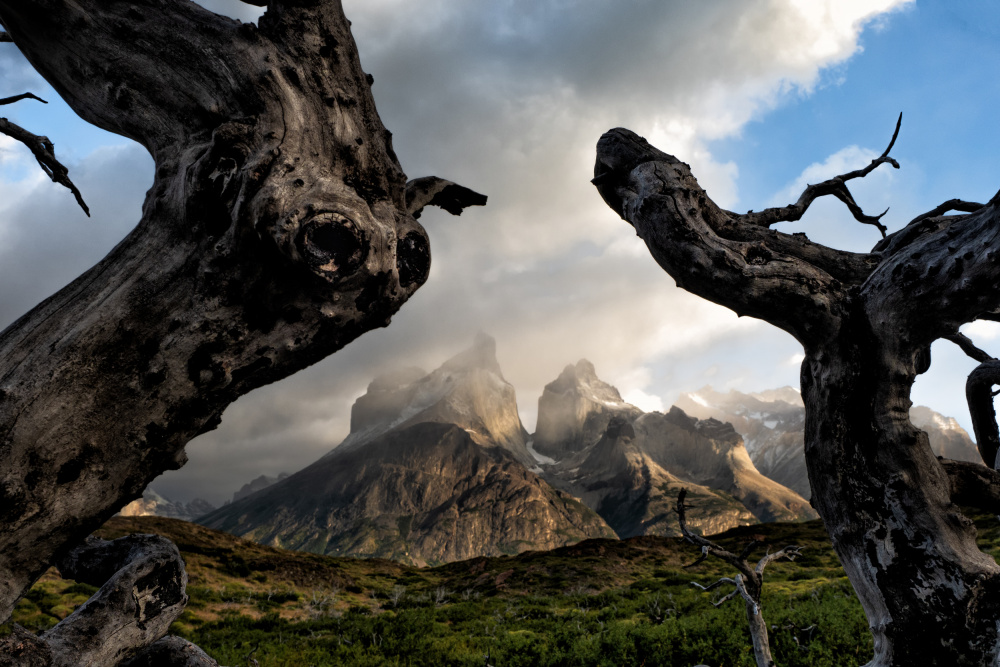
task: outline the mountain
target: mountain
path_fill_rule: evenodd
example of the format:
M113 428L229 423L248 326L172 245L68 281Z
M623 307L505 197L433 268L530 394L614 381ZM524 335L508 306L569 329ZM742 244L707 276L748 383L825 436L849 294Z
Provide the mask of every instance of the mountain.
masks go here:
M611 525L621 537L645 534L671 535L679 533L673 508L679 488L688 487L694 508L690 525L708 533L759 521L794 521L815 518L815 513L802 496L760 474L751 460L739 434L729 425L713 419L697 420L675 406L667 413L644 413L637 407L624 402L616 388L598 378L592 363L584 360L566 367L557 380L547 385L539 402L538 427L532 446L555 461L543 467L543 476L554 485L579 496Z
M323 554L391 558L421 566L487 555L513 554L526 550L550 549L592 537L614 537L613 533L595 513L565 492L558 491L522 465L506 447L479 444L477 435L455 424L428 422L396 427L362 446L338 450L308 467L263 490L199 519L201 524L265 544Z
M193 521L199 517L214 511L215 507L203 499L197 498L187 504L168 500L160 495L151 488L147 488L143 493L142 498L129 503L118 513L122 516L134 517L139 516L155 516L173 518L189 521Z
M272 545L327 554L391 558L421 564L563 546L590 537L614 537L614 533L596 513L565 492L557 490L528 468L538 464L527 448L528 436L518 416L514 388L504 380L495 356L495 340L480 333L470 347L430 373L412 367L376 378L352 407L351 432L341 445L305 469L202 518L202 524Z
M592 363L583 358L575 365L567 365L556 380L546 385L538 403L538 418L532 445L537 452L554 459L561 459L580 451L600 438L611 420L617 416L631 421L643 413L636 407L624 402L617 389L599 379Z
M417 368L407 368L376 378L369 386L366 394L357 399L351 411L351 433L329 456L365 445L390 430L425 422L449 423L458 425L474 434L480 442L505 449L526 466L535 466L535 460L527 448L528 434L520 421L514 388L504 379L496 357L496 343L492 337L481 333L476 336L472 347L445 362L440 368L428 374Z
M244 485L237 491L234 494L231 502L235 502L272 485L288 477L290 473L282 472L276 477L272 477L265 475L261 475L250 482Z
M804 406L799 392L790 387L764 392L746 394L732 390L727 393L720 393L707 386L694 392L681 395L675 405L689 414L702 419L712 418L730 423L743 438L750 458L759 471L769 478L807 497L811 495L804 455ZM928 433L931 448L936 454L958 460L981 461L976 445L955 420L941 415L923 406L916 406L911 409L911 419L915 425Z
M620 538L644 535L674 536L680 534L675 511L677 497L681 488L688 488L691 510L688 515L688 523L692 530L705 534L714 534L736 526L756 523L755 516L737 500L724 492L693 483L690 479L681 479L657 463L637 442L636 430L626 417L619 415L611 419L604 433L592 447L580 466L569 470L554 469L547 472L551 481L577 495L607 521Z
M982 457L975 443L964 429L958 423L955 419L940 414L924 406L914 406L910 412L910 417L913 424L927 433L932 451L937 455L948 459L982 463Z

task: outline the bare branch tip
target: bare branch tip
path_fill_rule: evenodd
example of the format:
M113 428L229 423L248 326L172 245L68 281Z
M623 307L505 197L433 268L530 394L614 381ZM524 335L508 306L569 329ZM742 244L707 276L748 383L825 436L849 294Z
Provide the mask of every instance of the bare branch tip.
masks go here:
M888 146L883 153L881 157L883 158L887 158L889 153L893 147L898 137L901 125L902 117L902 112L900 112L897 121L893 135L890 142ZM894 161L891 161L896 168L899 168L898 164Z

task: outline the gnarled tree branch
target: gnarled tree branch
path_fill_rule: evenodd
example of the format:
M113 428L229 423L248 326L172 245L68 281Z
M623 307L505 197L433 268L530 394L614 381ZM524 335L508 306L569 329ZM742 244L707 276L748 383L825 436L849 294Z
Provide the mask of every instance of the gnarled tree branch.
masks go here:
M980 362L993 361L993 357L986 352L975 345L972 340L960 332L943 338L956 344L968 356Z
M419 218L423 208L430 205L439 207L454 215L460 215L463 209L472 206L484 206L487 201L487 197L467 188L434 176L411 180L406 185L406 200L408 212L415 218Z
M1000 450L1000 440L993 401L992 386L1000 384L1000 361L990 358L981 364L968 375L966 386L966 395L978 448L985 464L991 468L997 468L997 457Z
M806 407L805 450L814 506L823 518L834 545L869 618L876 653L871 665L948 664L987 664L1000 650L996 629L1000 616L1000 570L993 558L979 551L969 522L954 520L954 504L947 472L932 455L926 435L909 421L910 391L916 376L928 368L930 344L975 319L996 319L1000 304L996 283L1000 261L1000 197L980 208L956 202L948 205L975 210L964 215L924 217L880 242L869 254L848 253L810 243L804 235L787 235L759 226L750 218L721 210L698 185L688 166L620 127L604 134L598 144L594 183L607 204L633 226L659 264L682 288L742 314L758 317L793 334L806 350L801 372L802 395ZM993 362L985 362L972 403L983 403L977 419L995 435L977 436L985 461L993 467L998 449L992 405ZM924 632L927 627L941 628L938 634Z
M707 587L695 582L690 583L704 591L709 591L725 583L733 585L733 590L725 596L713 603L716 608L738 595L743 598L758 667L773 667L766 626L762 616L760 603L762 591L764 568L775 560L784 559L793 560L801 554L801 548L796 546L788 546L775 553L769 553L759 560L754 568L746 559L752 551L763 543L755 539L744 548L739 556L732 553L708 539L690 532L686 524L686 510L689 506L684 502L688 491L682 488L678 495L676 510L682 535L686 541L701 547L701 557L687 568L704 561L711 554L736 568L739 572L732 578L721 578Z
M798 221L803 216L813 201L822 196L833 195L844 203L857 221L877 227L885 239L887 228L879 222L889 209L876 216L866 215L855 201L846 184L850 180L865 177L881 164L887 163L899 170L899 163L888 155L898 138L903 113L900 113L891 141L883 153L864 168L833 177L818 184L808 185L796 203L788 206L768 209L758 212L751 211L741 217L746 223L767 227L782 222Z
M155 642L134 657L120 664L119 667L219 667L218 663L201 649L188 641L176 636L167 636Z
M69 189L73 194L77 202L89 218L89 209L85 203L79 190L68 177L68 169L57 160L54 153L54 145L47 137L36 135L28 131L5 118L0 118L0 132L22 143L31 150L39 165L46 174L52 181ZM25 99L33 99L47 104L47 102L31 93L24 93L19 95L0 99L0 105L7 105Z

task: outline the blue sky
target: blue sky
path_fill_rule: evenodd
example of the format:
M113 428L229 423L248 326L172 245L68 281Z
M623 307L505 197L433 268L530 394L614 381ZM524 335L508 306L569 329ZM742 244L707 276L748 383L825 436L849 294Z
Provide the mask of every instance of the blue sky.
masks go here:
M643 409L666 409L679 393L704 386L751 391L798 383L798 344L767 324L741 318L683 292L654 263L629 227L604 205L588 182L599 134L616 125L628 126L691 164L700 181L721 205L739 210L789 203L806 183L860 167L885 148L900 110L905 118L894 152L903 169L880 168L853 191L869 212L892 206L886 221L892 229L953 196L985 202L1000 186L992 111L1000 107L993 74L1000 62L999 6L982 0L957 3L896 0L511 0L483 3L473 0L344 0L365 68L374 74L376 102L409 177L436 174L489 194L490 204L456 219L432 210L424 215L435 257L430 280L384 330L371 332L329 359L281 383L254 392L229 408L219 429L190 443L188 466L153 483L164 496L185 500L200 495L218 503L258 474L295 470L315 460L347 435L351 404L376 374L402 364L432 369L467 345L479 329L495 335L503 373L517 390L522 417L531 431L541 390L566 365L586 356L603 376ZM152 162L140 147L80 122L9 45L0 45L0 68L8 95L30 90L50 100L47 107L26 100L3 110L14 121L50 137L95 214L91 220L78 211L69 193L45 182L25 150L0 141L0 321L7 324L102 257L138 221L143 196L152 179ZM968 425L963 380L973 364L947 344L935 344L933 369L915 387L914 399ZM865 251L878 240L876 229L856 224L837 201L820 202L793 230L838 247ZM261 10L232 0L203 0L205 7L252 21ZM981 346L1000 354L996 327L976 325L972 330Z

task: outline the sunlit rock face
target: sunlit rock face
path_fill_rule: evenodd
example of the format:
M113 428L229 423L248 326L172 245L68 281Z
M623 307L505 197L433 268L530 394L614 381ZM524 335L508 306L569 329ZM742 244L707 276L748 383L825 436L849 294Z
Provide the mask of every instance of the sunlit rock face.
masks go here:
M425 422L395 427L362 446L336 451L288 478L203 518L200 523L271 545L332 555L391 558L418 565L554 548L592 537L614 537L614 533L597 514L568 494L554 488L523 466L505 446L484 446L471 432L455 424Z
M804 497L811 496L804 454L804 429L805 409L798 391L789 387L757 393L746 394L732 390L726 393L715 392L711 387L704 387L698 391L680 395L676 405L692 416L704 419L711 418L730 423L743 438L751 460L758 470L768 478L792 489ZM911 418L914 424L928 433L931 449L938 455L953 459L981 462L975 443L956 421L922 406L916 406L911 409Z
M678 526L669 524L671 513L663 514L663 527L649 519L658 513L636 504L641 501L656 507L672 507L679 485L691 487L693 499L704 488L706 507L712 507L712 517L692 517L692 526L705 521L705 531L757 521L792 521L816 518L816 514L800 494L760 474L752 462L739 433L729 424L710 418L697 420L675 406L666 413L646 413L622 401L617 389L599 379L592 364L583 360L575 366L568 366L556 381L548 385L539 403L538 430L533 441L533 449L553 460L543 467L543 475L555 485L580 496L615 528L620 536L639 534L676 534ZM660 498L667 490L673 498ZM632 500L621 502L621 493Z
M625 402L616 388L598 378L593 364L584 358L573 365L568 365L556 380L548 384L538 402L538 418L532 446L537 452L554 459L561 459L579 452L596 442L604 432L612 418L621 417L631 420L643 413L638 408Z
M752 513L731 495L681 478L657 463L642 447L633 424L619 415L611 419L604 433L591 448L579 467L567 471L562 480L565 488L579 495L585 504L596 509L621 538L643 535L680 535L680 530L674 510L680 488L687 488L692 509L688 514L688 526L697 533L714 534L734 527L758 522Z
M478 334L472 347L445 362L442 366L430 373L414 368L403 369L377 378L369 385L366 394L357 399L352 409L351 433L333 453L363 446L392 429L425 422L450 423L464 428L481 444L505 448L520 462L529 466L535 463L526 446L528 435L519 418L514 388L504 378L496 357L496 344L493 338L484 334Z
M953 418L944 416L924 406L914 406L910 412L911 420L915 426L927 432L932 450L937 455L949 459L982 463L982 458L975 443L964 429Z
M199 517L214 511L215 507L203 499L197 498L188 503L174 502L165 498L149 487L143 493L143 498L130 502L118 513L123 516L158 516L181 519L187 521L194 521Z

